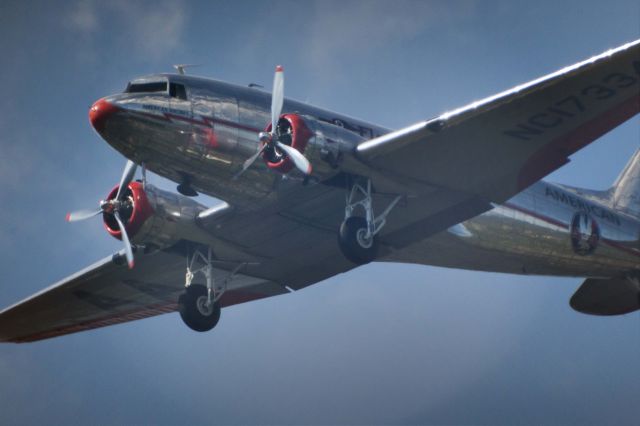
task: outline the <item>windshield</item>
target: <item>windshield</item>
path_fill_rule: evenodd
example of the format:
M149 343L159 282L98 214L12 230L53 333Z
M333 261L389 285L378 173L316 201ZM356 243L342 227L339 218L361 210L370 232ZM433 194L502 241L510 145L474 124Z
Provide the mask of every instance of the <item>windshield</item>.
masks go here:
M134 79L134 82L129 82L124 92L125 93L168 93L170 97L183 100L187 100L187 92L185 86L182 84L164 81L142 81L136 82Z
M139 93L162 92L167 92L167 81L163 82L159 82L139 83L129 83L124 93Z

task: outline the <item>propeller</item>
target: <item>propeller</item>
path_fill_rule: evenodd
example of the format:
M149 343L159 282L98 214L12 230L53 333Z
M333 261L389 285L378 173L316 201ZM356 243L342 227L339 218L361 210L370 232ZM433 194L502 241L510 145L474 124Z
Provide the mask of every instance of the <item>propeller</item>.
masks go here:
M134 266L134 261L132 249L125 226L120 217L119 213L116 209L113 214L120 228L125 250L125 254L129 268L132 269Z
M236 179L250 167L263 152L267 147L268 145L265 143L260 146L260 147L257 152L248 159L244 161L243 165L240 171L239 171L235 174L233 178Z
M66 220L69 222L75 222L85 220L98 215L98 214L102 213L102 209L94 210L84 209L86 210L81 210L73 212L67 213Z
M272 135L275 133L277 124L282 110L283 105L284 93L284 81L283 66L277 66L275 71L274 78L272 93L271 112L271 131Z
M98 210L81 210L73 212L67 214L66 219L69 222L76 222L88 219L102 213L113 215L118 225L121 232L122 240L124 245L127 262L130 269L134 267L134 260L132 247L125 227L120 214L121 210L126 209L130 207L130 201L125 197L126 189L133 179L138 166L133 161L128 160L125 166L116 195L113 199L101 201Z
M312 167L310 163L303 154L296 149L288 145L282 143L276 140L276 145L285 152L288 157L292 160L294 164L300 171L306 175L310 175L312 171Z
M258 151L243 163L241 170L234 175L234 179L238 177L248 169L267 148L278 148L293 162L296 168L306 175L310 175L313 167L303 154L294 148L279 141L279 136L277 130L277 125L282 111L284 98L284 75L282 66L277 66L275 70L272 95L271 110L271 132L260 132L258 136L262 144Z
M132 160L128 160L126 164L120 181L118 190L115 199L121 200L123 195L126 188L133 179L137 168L137 166Z

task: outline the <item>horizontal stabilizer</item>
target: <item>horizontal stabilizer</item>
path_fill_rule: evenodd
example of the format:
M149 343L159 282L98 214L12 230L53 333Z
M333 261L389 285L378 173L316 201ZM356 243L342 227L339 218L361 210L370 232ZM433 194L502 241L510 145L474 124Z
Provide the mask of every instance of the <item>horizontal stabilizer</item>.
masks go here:
M612 279L587 279L574 294L570 301L571 307L577 311L582 313L594 315L620 315L632 312L640 309L640 283L637 279L619 278Z

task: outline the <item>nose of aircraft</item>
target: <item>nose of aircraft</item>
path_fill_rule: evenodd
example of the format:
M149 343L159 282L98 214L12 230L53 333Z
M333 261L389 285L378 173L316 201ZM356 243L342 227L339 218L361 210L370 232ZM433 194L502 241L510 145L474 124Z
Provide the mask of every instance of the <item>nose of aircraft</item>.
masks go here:
M104 128L106 121L118 108L103 98L95 102L92 106L89 111L89 119L91 124L96 131L101 132Z

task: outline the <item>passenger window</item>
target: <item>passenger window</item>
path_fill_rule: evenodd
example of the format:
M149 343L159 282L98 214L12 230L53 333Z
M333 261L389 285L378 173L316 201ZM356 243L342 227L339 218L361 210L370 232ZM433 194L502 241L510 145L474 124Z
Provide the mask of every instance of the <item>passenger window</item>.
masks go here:
M170 84L170 95L171 97L175 97L183 100L187 100L185 86L181 84L171 83Z

